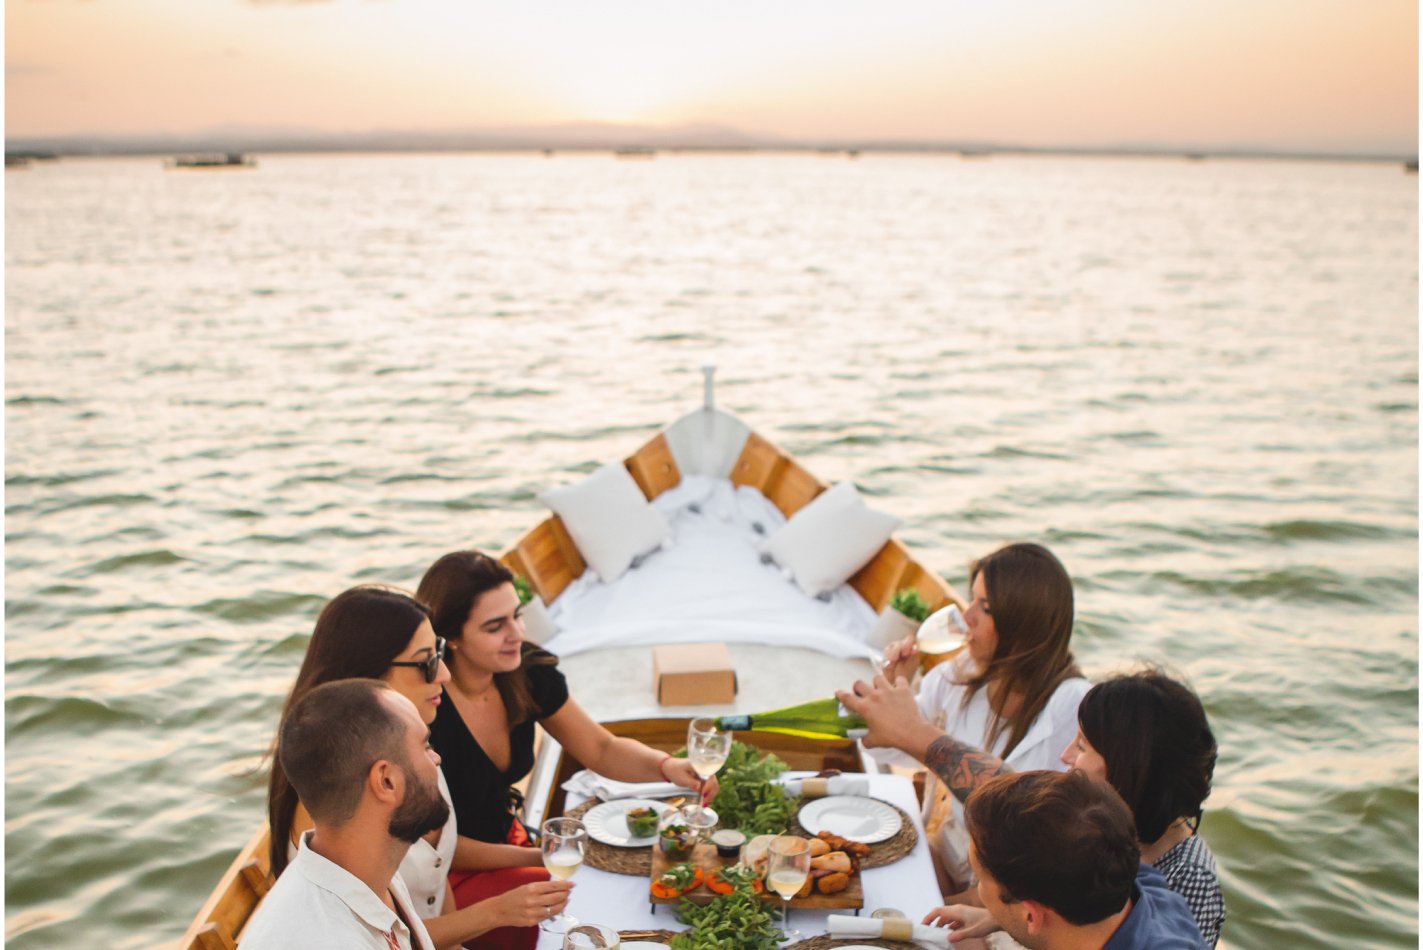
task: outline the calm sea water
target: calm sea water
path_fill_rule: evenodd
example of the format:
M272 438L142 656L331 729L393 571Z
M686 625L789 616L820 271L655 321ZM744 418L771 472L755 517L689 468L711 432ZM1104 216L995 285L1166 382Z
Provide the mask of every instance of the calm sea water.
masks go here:
M414 584L428 561L460 545L501 549L541 517L535 492L628 452L700 399L700 362L720 362L719 401L830 480L850 478L905 522L902 537L960 586L967 560L1008 539L1042 539L1060 554L1079 584L1078 655L1093 674L1148 658L1187 674L1202 694L1222 745L1215 791L1202 829L1221 862L1231 947L1415 947L1418 937L1418 289L1417 181L1395 165L1031 158L678 156L623 163L606 156L351 156L264 157L255 171L171 172L154 159L66 161L6 174L6 934L10 947L149 946L176 939L263 812L259 764L320 604L358 580Z

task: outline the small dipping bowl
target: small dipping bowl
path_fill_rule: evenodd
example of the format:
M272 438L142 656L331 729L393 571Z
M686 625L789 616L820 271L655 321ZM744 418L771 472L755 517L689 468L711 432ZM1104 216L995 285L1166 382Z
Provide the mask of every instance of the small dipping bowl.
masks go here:
M716 847L718 855L723 858L738 858L742 848L747 840L745 834L740 831L732 829L723 829L711 834L711 841Z
M878 909L872 912L871 917L877 919L907 919L906 915L897 909L887 907Z

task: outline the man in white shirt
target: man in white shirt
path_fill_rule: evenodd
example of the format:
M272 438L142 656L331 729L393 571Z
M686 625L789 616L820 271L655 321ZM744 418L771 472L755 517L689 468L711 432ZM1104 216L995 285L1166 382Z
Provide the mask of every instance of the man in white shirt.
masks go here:
M309 692L287 713L281 726L277 754L291 783L312 818L315 827L302 836L297 856L263 901L242 935L242 950L308 950L360 948L375 950L433 950L433 945L396 870L410 845L426 832L444 826L449 809L438 789L438 755L428 746L428 730L410 701L377 680L349 679L325 684Z

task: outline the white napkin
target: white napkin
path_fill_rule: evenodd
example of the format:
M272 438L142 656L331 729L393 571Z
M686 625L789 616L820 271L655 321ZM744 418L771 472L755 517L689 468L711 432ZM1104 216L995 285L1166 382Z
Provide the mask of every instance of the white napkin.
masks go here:
M662 799L680 795L693 796L695 792L668 782L630 783L615 781L585 768L572 776L561 787L566 791L606 801L630 798Z
M887 923L894 924L908 923L908 921L883 920L870 917L862 917L843 915L829 915L827 919L828 933L834 938L879 938L883 936L883 925ZM914 923L912 927L912 939L917 942L922 942L947 950L949 929Z
M827 779L807 778L786 779L783 784L785 795L791 797L802 795L812 798L837 795L848 795L869 796L869 779L864 776L837 775Z

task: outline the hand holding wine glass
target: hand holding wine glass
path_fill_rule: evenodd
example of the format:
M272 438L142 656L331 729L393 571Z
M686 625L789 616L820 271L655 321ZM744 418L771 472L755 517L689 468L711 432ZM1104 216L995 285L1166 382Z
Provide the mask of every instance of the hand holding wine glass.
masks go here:
M729 732L718 731L714 718L697 718L689 722L687 748L689 762L702 781L703 789L706 781L716 774L725 762L730 752L732 738Z
M919 656L914 637L910 636L889 644L885 649L879 661L879 673L892 683L901 677L911 681L918 668Z
M556 818L543 822L541 848L544 865L551 875L558 880L568 880L582 864L588 836L584 824L576 819ZM562 933L578 923L577 919L565 913L560 913L549 918L540 925L541 929L551 933Z

